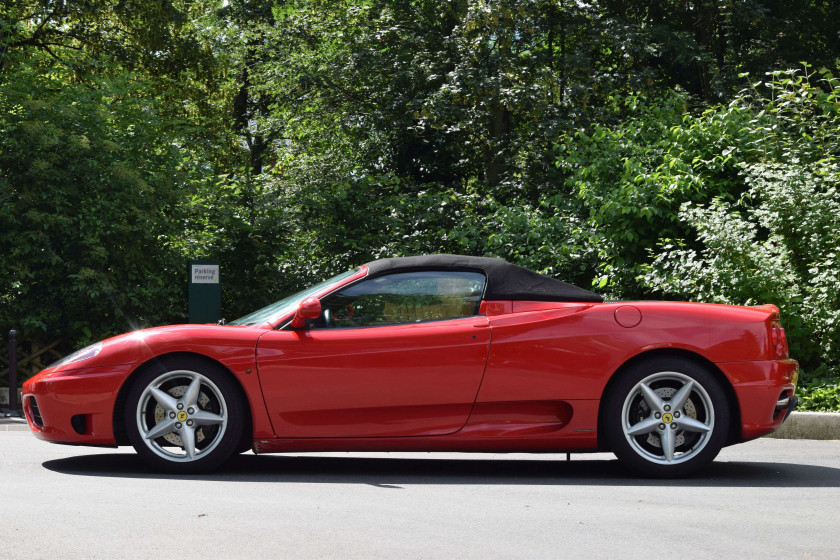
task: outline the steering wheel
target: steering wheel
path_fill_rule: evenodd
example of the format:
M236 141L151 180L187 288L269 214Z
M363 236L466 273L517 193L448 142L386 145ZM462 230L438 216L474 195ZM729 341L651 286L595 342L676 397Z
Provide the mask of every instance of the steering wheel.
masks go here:
M334 315L331 319L335 322L347 321L352 319L354 315L355 310L353 304L349 304L344 307L334 310Z

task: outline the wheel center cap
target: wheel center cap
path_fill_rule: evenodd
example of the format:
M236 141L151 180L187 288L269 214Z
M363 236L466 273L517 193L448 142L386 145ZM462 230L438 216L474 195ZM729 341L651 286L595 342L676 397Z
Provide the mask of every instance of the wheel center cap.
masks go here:
M182 422L186 420L188 417L188 415L186 411L181 410L177 413L177 417L178 421Z
M662 417L662 421L666 424L670 424L673 420L673 417L671 413L665 413Z

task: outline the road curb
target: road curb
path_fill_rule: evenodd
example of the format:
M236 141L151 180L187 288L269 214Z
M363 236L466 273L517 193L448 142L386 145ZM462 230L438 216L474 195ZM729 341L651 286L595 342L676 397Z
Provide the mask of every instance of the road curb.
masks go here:
M784 439L836 440L840 440L840 413L810 412L793 412L780 429L766 437Z
M23 431L29 429L28 424L25 419L21 418L7 418L1 415L7 413L4 410L0 415L0 431Z

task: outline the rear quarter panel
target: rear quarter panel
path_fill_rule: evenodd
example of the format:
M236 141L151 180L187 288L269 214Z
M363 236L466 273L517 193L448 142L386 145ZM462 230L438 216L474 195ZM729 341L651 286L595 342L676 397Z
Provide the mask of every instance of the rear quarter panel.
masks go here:
M767 330L768 310L706 304L672 302L623 302L585 305L570 305L559 308L491 316L492 342L486 371L477 402L558 399L600 399L610 377L627 361L646 352L663 349L678 349L693 352L714 363L749 361L766 359L768 351ZM639 310L642 320L630 329L616 322L616 311L629 306Z

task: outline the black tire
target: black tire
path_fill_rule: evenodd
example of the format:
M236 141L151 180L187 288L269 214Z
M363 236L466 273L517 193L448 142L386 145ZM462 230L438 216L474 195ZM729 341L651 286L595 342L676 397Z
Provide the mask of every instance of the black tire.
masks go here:
M246 421L242 431L242 436L238 445L234 453L235 455L246 453L253 450L253 430L250 417L247 413L245 417Z
M656 357L636 364L622 372L604 399L603 427L607 444L623 465L642 476L664 478L688 476L705 468L712 462L726 442L731 418L730 406L723 388L715 375L702 365L686 359L670 357Z
M170 357L155 361L135 378L127 396L125 423L129 441L144 461L157 470L174 473L204 473L216 469L231 457L243 442L247 411L239 388L224 369L210 362L182 357Z

